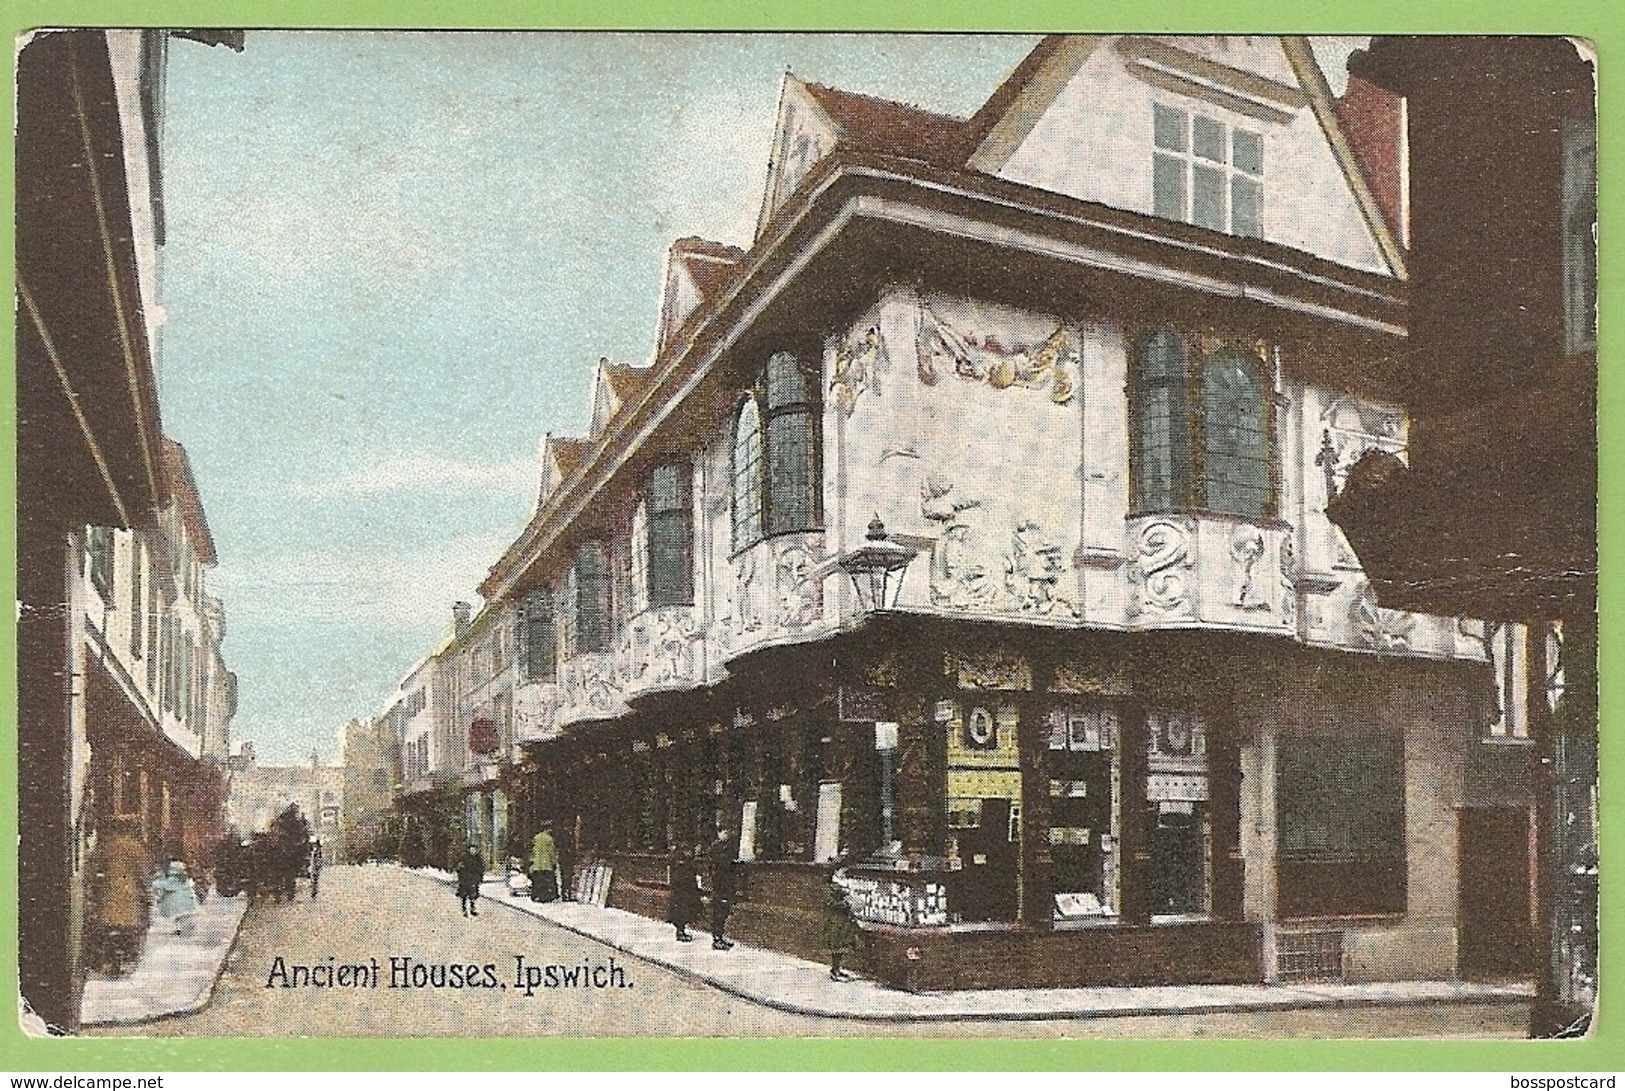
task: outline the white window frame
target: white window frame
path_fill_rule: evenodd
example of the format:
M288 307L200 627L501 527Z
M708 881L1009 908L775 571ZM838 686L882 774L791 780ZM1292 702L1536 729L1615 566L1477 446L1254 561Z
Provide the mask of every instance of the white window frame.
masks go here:
M1241 237L1264 238L1264 201L1266 174L1263 161L1264 133L1182 107L1153 102L1152 162L1152 209L1157 213L1156 164L1160 161L1179 165L1182 182L1181 207L1177 218L1183 222L1218 230ZM1196 178L1198 169L1215 171L1222 180L1220 225L1198 224L1195 215ZM1238 183L1255 187L1257 211L1256 232L1237 231L1234 213L1234 196ZM1196 126L1198 121L1218 127L1222 135L1223 160L1217 160L1198 154L1195 147ZM1256 172L1236 166L1237 134L1243 134L1258 142L1258 168ZM1179 146L1169 146L1157 136L1158 123L1166 115L1177 118L1181 127Z

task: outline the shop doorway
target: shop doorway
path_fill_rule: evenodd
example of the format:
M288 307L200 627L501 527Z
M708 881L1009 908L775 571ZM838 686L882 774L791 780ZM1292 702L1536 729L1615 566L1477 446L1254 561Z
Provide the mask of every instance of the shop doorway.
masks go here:
M979 825L958 831L962 869L959 882L961 919L966 922L1014 921L1017 910L1017 859L1019 851L1019 808L1013 807L1009 799L984 797L980 802Z
M1524 808L1466 808L1458 812L1459 849L1458 958L1460 976L1466 980L1485 981L1527 977L1534 968L1534 947L1531 921L1529 815Z

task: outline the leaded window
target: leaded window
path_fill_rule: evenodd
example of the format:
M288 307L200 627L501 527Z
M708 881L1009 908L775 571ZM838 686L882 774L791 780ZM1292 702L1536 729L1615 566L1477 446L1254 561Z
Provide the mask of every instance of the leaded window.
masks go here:
M609 560L605 543L593 539L585 543L577 550L571 573L574 602L573 651L577 653L603 651L609 648L611 617Z
M675 464L657 467L651 474L645 506L647 511L647 604L652 607L688 604L693 601L691 507L689 474L686 466Z
M1252 352L1221 343L1213 343L1204 355L1171 327L1161 327L1141 341L1135 362L1131 390L1133 404L1134 502L1136 513L1194 510L1253 518L1272 516L1275 502L1272 387L1262 360Z
M735 551L743 549L762 538L762 479L761 450L762 440L759 413L755 399L751 396L741 405L735 420L731 466L732 490L732 543Z
M733 549L738 552L767 535L818 529L822 525L818 388L814 378L794 355L783 352L774 354L766 363L759 392L761 409L755 395L743 402L736 416L732 452L733 518Z
M522 641L522 658L525 680L530 681L552 681L555 677L557 654L557 633L554 614L552 590L544 585L529 593L520 606L520 633Z

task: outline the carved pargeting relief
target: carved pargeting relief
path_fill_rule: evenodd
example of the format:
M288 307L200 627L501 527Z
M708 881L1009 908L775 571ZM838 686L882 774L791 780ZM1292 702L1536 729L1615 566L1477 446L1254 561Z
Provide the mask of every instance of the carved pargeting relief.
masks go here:
M996 390L1018 388L1048 391L1051 402L1062 406L1072 401L1080 357L1071 332L1059 323L1044 332L1032 334L1009 330L971 305L943 298L921 299L916 349L918 377L927 386L935 385L946 375L985 384Z
M837 406L845 416L850 417L855 410L859 396L868 390L878 397L881 392L881 377L889 368L889 356L879 324L870 324L865 328L849 335L836 347L829 390Z
M1266 552L1266 540L1263 530L1249 524L1238 524L1232 531L1229 538L1229 554L1233 565L1232 574L1233 591L1230 600L1231 606L1244 611L1270 611L1268 576L1258 570Z
M1068 570L1059 547L1037 522L1025 520L1015 526L1006 560L1006 587L1010 609L1041 615L1077 617L1079 613L1070 594L1062 586L1062 577Z
M775 563L775 583L778 624L792 630L799 630L817 621L822 615L821 581L813 578L812 573L822 552L822 538L807 539L806 545L790 544L783 546L778 552Z
M1194 565L1190 550L1191 528L1187 521L1168 518L1155 518L1141 525L1132 543L1135 558L1129 569L1129 577L1134 590L1129 603L1130 616L1155 615L1165 616L1189 614L1191 607L1188 573Z
M1409 650L1416 620L1415 616L1405 612L1379 607L1368 582L1362 579L1355 590L1350 609L1350 631L1355 645L1382 651L1401 652Z

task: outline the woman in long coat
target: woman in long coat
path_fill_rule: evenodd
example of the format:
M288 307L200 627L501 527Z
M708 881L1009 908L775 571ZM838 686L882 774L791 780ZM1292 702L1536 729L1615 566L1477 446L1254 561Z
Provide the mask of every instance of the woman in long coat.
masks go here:
M687 942L693 940L687 929L701 917L702 905L698 872L695 861L698 851L691 852L678 852L671 865L667 920L675 927L677 940Z
M826 890L821 931L821 947L830 955L830 978L839 981L850 980L851 976L842 966L843 959L857 949L860 930L847 898L846 889L832 880Z

